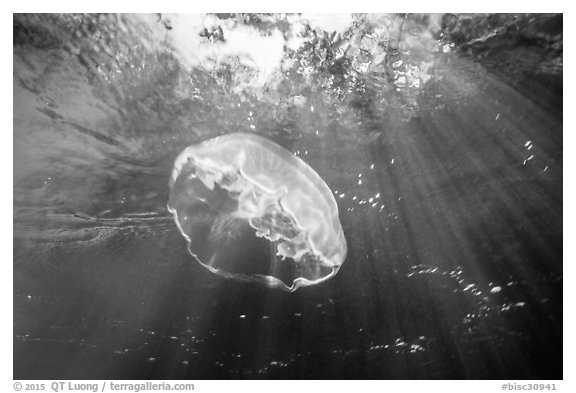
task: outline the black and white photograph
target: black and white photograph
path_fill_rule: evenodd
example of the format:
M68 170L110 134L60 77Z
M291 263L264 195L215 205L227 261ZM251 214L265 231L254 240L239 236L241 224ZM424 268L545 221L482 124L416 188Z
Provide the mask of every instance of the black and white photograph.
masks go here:
M563 13L421 13L332 13L329 7L322 13L13 13L12 249L12 359L14 380L97 380L176 381L213 380L505 380L513 391L515 380L544 381L543 390L564 379L563 152Z

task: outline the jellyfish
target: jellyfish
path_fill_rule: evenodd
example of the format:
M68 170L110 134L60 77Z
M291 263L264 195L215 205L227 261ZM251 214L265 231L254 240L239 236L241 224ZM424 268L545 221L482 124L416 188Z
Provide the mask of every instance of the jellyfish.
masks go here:
M291 292L301 287L318 284L334 276L346 258L347 245L339 219L337 205L332 192L320 176L305 162L274 142L254 134L232 133L189 146L177 157L169 182L170 192L168 206L178 228L188 244L188 250L196 261L213 273L226 278L257 283Z

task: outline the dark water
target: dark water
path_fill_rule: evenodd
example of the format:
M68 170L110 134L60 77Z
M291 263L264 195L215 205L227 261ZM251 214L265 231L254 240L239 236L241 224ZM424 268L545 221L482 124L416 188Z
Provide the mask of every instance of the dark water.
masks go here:
M14 15L14 378L77 379L210 378L533 379L562 379L562 157L562 53L562 15L354 15L327 22L303 16L223 15L214 16ZM237 131L253 132L273 140L306 161L334 191L348 245L348 257L335 278L292 294L217 277L194 262L166 207L169 175L175 158L186 146L215 136Z

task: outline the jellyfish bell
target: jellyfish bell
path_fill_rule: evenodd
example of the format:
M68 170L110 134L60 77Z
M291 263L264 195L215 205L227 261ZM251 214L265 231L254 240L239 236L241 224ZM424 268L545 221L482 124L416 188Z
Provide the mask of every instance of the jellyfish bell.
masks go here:
M188 250L198 262L212 272L223 277L259 283L291 292L301 287L318 284L335 275L344 261L347 253L347 246L338 215L338 207L330 189L318 174L302 160L277 144L254 134L232 133L187 147L176 159L169 183L170 191L168 209L173 215L177 226L188 243Z

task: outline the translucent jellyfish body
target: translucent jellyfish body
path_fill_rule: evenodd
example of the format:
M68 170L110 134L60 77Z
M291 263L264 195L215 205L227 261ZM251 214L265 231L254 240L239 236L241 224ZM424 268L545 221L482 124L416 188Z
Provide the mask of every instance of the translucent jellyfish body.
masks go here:
M338 215L338 207L330 189L318 174L302 160L280 146L264 138L252 134L234 133L212 139L185 149L176 159L169 183L170 191L168 206L180 231L188 243L188 249L198 262L212 272L223 277L256 282L291 292L301 287L317 284L335 275L344 261L347 253L347 246Z

